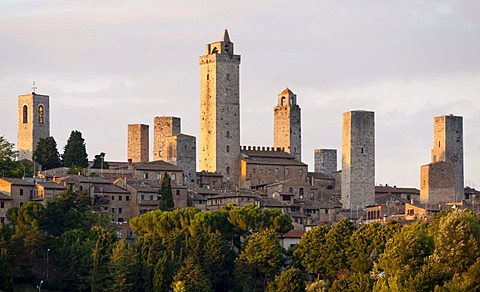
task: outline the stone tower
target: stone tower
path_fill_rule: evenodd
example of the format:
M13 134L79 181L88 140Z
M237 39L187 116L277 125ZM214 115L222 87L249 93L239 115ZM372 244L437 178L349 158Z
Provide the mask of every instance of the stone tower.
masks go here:
M194 186L196 182L196 137L184 134L178 134L169 137L166 139L167 149L167 157L166 161L179 167L183 169L183 184L187 186Z
M337 170L337 150L335 149L314 149L314 171L317 172L323 173L332 176Z
M199 57L200 75L200 171L218 172L224 176L224 182L231 186L238 185L239 177L240 131L239 83L239 75L240 55L234 55L234 45L230 40L227 29L224 31L223 40L206 45L206 55Z
M153 157L154 161L159 160L167 161L167 144L166 139L171 136L176 135L181 133L181 119L177 117L165 116L160 117L154 117L154 130L153 153Z
M131 160L133 162L149 162L149 126L144 124L128 124L128 160Z
M296 160L301 161L301 110L297 103L297 96L289 89L287 88L278 95L278 103L274 110L274 147L276 148L280 147L286 152L294 156Z
M18 142L19 160L25 159L32 160L32 155L40 138L45 138L50 136L49 102L49 95L42 95L32 92L32 93L18 96Z
M463 151L463 118L460 116L447 115L449 116L438 116L434 118L434 144L431 153L433 163L441 161L453 164L455 176L455 187L456 201L461 201L464 197L464 174Z
M342 149L342 173L341 200L343 208L355 210L362 209L366 206L374 205L375 181L375 131L374 112L366 111L351 111L343 114Z

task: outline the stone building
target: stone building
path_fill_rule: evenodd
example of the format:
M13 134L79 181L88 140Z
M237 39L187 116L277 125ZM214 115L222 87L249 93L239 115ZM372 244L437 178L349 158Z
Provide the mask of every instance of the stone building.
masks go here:
M153 156L153 160L160 160L167 161L167 138L171 136L176 135L181 133L181 118L169 116L165 116L159 117L158 116L154 118L154 127Z
M234 55L234 45L230 40L227 29L224 31L223 40L206 45L206 55L199 57L200 73L200 147L199 151L200 159L199 171L206 171L223 175L225 188L233 188L238 184L239 172L240 137L240 116L239 93L239 75L240 55Z
M434 144L431 153L433 163L440 161L451 163L454 167L455 187L455 196L452 201L453 202L463 200L464 196L463 192L464 188L463 138L463 118L460 116L446 115L448 116L438 116L434 118L434 135L433 139Z
M19 160L25 159L32 160L32 155L40 138L45 138L50 136L50 128L49 95L42 95L32 92L32 93L18 96L18 156Z
M37 198L36 193L35 184L21 179L15 178L0 178L0 192L6 195L12 199L10 203L11 207L15 207L20 208L27 202L36 198Z
M424 204L427 203L441 203L456 202L457 195L455 187L456 187L455 174L455 167L452 163L440 161L421 166L420 195L420 203Z
M375 131L374 112L366 111L351 111L343 114L342 147L342 172L341 201L344 209L348 209L357 210L374 204L375 184Z
M166 139L167 151L167 157L166 161L179 167L183 169L183 184L187 186L191 186L195 185L196 181L196 137L184 134L178 134L169 137Z
M134 162L149 162L149 126L144 124L128 124L128 160Z
M314 172L319 173L323 173L332 177L337 170L337 149L314 149Z
M287 88L278 95L278 103L274 110L274 147L284 149L284 151L294 156L296 160L301 161L301 110L297 102L297 96L289 89Z

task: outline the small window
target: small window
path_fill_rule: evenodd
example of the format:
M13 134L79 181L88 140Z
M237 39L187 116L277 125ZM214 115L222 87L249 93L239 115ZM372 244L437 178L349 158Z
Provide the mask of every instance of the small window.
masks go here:
M230 147L228 144L226 147L226 152L229 153L230 151Z
M176 196L180 196L180 190L176 190Z
M111 208L111 212L114 213L115 213L115 208Z
M44 122L44 109L43 105L40 105L38 108L38 122L39 124L43 124Z
M129 202L130 198L127 194L126 199L127 202L128 200Z
M144 173L144 179L148 179L148 173Z
M123 209L122 208L118 208L118 212L120 215L123 211Z
M171 174L170 178L171 176L171 181L175 181L176 177L176 175L175 174Z
M24 202L20 202L19 206L20 204L20 209L24 204Z
M206 80L209 80L209 74L206 75Z
M279 174L279 168L275 168L275 176L278 176Z
M229 81L230 81L230 74L227 73L226 76L226 80Z
M28 123L28 107L29 106L25 105L23 107L23 123Z
M289 193L293 193L293 187L290 187L289 189Z
M145 196L143 195L141 195L141 199L142 201L145 200Z
M150 194L150 200L152 201L154 199L152 194L151 196Z
M2 208L3 210L4 206L4 202L0 202L0 208Z
M231 131L227 131L226 133L226 137L229 138L231 137L230 132Z
M122 201L123 199L121 194L120 196L119 194L118 201Z
M118 222L120 223L124 222L124 219L122 218L118 218Z
M111 201L114 201L115 198L113 194L111 197Z
M288 176L289 174L289 169L287 168L285 168L285 176Z
M20 189L20 196L23 196L24 194L24 190L22 189Z
M226 169L226 173L229 174L230 174L230 167L227 167Z

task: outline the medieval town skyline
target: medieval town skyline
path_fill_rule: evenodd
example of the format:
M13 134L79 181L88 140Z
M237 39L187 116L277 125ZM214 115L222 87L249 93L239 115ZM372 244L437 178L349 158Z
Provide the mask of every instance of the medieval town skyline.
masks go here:
M429 163L433 139L433 117L450 113L464 117L465 184L478 187L480 181L474 167L480 160L480 129L475 126L480 106L480 59L478 55L480 21L475 18L480 9L479 5L453 1L400 4L385 4L373 1L369 7L349 2L343 5L324 2L294 5L265 2L233 5L209 10L192 2L187 8L171 4L138 3L114 5L113 1L99 5L89 1L66 4L50 0L54 7L26 1L7 1L0 13L0 34L5 45L0 47L1 54L8 57L1 62L0 93L2 98L0 134L17 145L17 95L29 93L32 80L36 81L38 93L50 95L51 119L51 134L62 149L72 129L83 132L90 160L96 153L107 152L107 160L126 161L127 124L136 123L152 124L155 116L179 116L182 120L182 132L199 137L199 80L198 57L204 53L204 45L211 41L219 40L224 28L228 28L237 53L241 55L240 84L241 145L273 146L273 112L278 94L288 86L297 96L302 112L302 160L313 170L313 148L336 148L341 158L342 113L350 110L363 109L375 111L376 137L376 183L418 187L421 165ZM317 16L321 11L325 11L324 17Z

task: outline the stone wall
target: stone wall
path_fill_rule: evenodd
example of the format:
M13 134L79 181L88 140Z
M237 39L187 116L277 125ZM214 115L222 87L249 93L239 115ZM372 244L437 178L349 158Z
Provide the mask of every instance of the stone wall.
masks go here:
M341 201L344 209L349 209L358 210L374 204L375 184L375 131L374 112L364 111L351 111L343 114L342 147L342 174Z
M179 134L167 138L167 162L175 165L183 169L183 181L184 185L189 186L195 185L196 181L196 137L183 134Z
M19 160L25 159L32 160L32 155L40 138L45 138L50 136L50 125L49 96L32 93L31 94L21 95L18 96L18 141L17 146L19 153ZM40 107L43 107L43 117L41 113ZM24 107L25 106L26 114L24 117Z
M133 163L138 162L149 162L149 126L144 124L128 124L128 161L130 158Z
M314 171L316 172L323 173L329 175L333 177L333 175L337 170L337 150L335 149L314 149Z
M455 167L453 164L446 162L436 162L421 166L420 189L420 201L422 204L429 203L443 203L456 202L455 187Z
M165 116L159 117L158 116L154 118L154 134L153 157L154 161L159 160L167 161L167 144L166 139L171 136L176 135L181 133L181 118L169 116Z

